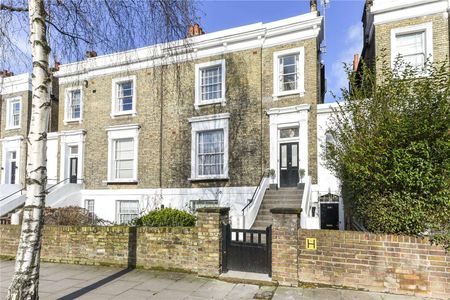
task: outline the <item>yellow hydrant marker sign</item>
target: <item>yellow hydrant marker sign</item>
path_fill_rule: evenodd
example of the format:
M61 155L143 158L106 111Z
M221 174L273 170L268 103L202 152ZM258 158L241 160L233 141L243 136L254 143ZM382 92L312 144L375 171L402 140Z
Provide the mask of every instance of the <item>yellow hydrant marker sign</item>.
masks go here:
M317 248L317 242L316 238L306 238L306 249L309 250L316 250Z

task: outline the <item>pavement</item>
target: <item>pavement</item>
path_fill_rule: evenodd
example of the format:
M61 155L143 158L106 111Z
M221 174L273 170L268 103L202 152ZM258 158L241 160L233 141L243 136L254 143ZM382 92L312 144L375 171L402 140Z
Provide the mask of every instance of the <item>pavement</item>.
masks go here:
M128 269L109 267L42 263L41 267L39 295L39 299L58 299L62 300L73 299L162 299L166 300L179 299L193 300L216 299L261 299L274 300L287 299L291 300L303 299L307 300L311 299L368 300L415 300L423 298L329 288L293 288L270 286L261 286L253 284L233 283L212 279L199 277L193 274L135 269ZM8 261L0 260L0 299L6 299L6 294L9 283L14 270L14 261Z

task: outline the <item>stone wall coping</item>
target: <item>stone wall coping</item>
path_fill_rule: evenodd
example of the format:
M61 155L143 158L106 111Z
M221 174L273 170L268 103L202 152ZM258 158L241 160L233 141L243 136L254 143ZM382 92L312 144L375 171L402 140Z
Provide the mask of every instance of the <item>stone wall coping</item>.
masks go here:
M202 213L213 213L224 214L229 212L230 208L231 207L203 207L205 208L201 208L197 209L197 212Z
M301 208L284 208L280 207L282 208L273 208L269 211L273 214L294 214L301 215L299 214L303 211L302 210Z

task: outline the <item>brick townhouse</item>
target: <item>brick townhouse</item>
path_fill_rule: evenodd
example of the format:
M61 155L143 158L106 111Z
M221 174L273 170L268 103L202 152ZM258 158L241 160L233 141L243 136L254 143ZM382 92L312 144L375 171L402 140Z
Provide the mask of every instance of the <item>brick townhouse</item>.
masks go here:
M188 38L165 45L157 45L100 56L90 50L85 60L61 66L55 76L58 80L59 111L52 119L58 130L48 148L50 183L54 184L46 203L52 206L77 205L86 208L101 218L119 223L126 222L145 211L163 206L190 209L205 205L230 206L233 227L264 227L270 224L269 209L275 204L302 208L301 224L302 228L344 228L343 206L339 194L339 182L324 166L321 154L327 139L328 120L335 104L323 103L325 87L320 47L323 37L323 18L316 9L315 1L311 1L311 12L270 23L258 23L206 34L198 25L191 27ZM423 0L403 1L367 0L363 13L364 43L362 58L370 62L385 47L392 57L402 54L409 62L418 64L430 54L435 61L445 59L449 51L448 26L449 0ZM6 130L4 122L12 113L2 113L2 154L9 141L3 137ZM10 182L3 180L7 163L2 155L2 182L0 199ZM13 96L4 96L2 91L2 106ZM0 202L0 217L7 213ZM2 203L13 202L14 195Z

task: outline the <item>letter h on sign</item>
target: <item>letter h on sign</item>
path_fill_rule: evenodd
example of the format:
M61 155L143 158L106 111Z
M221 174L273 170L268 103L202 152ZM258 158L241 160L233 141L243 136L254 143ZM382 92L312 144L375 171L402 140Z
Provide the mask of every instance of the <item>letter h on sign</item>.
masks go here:
M309 250L316 250L317 248L317 243L316 238L306 238L306 249Z

